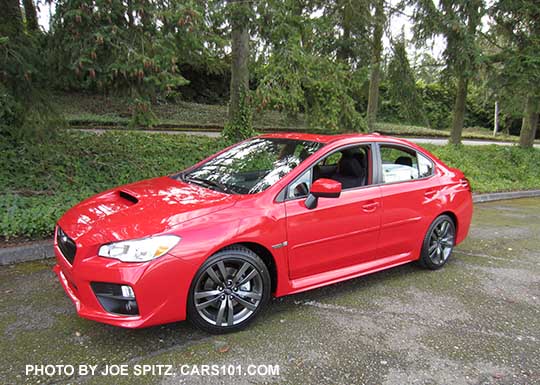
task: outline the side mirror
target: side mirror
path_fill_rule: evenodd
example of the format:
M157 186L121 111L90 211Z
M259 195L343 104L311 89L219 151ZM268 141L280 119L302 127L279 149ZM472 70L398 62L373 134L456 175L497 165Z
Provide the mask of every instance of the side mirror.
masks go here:
M318 198L337 198L340 196L342 189L341 183L331 179L320 178L322 179L318 179L312 184L310 192L308 196L305 201L305 206L309 209L313 209L317 206Z

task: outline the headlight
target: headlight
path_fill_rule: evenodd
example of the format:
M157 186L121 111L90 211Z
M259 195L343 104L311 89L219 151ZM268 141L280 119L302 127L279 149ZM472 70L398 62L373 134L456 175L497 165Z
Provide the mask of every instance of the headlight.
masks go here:
M116 259L125 262L146 262L157 258L165 254L171 249L178 244L181 239L180 237L172 235L163 235L154 237L135 240L123 241L104 245L99 248L98 255L104 257Z

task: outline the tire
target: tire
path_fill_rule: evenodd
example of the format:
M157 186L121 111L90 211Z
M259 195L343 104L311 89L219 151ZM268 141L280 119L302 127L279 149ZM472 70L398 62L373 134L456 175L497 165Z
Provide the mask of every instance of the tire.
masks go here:
M187 315L188 320L196 327L212 334L219 334L233 332L243 329L251 323L265 306L269 300L271 291L271 280L267 267L258 255L252 251L242 246L232 246L224 249L211 256L199 269L192 282L189 293ZM237 278L238 273L242 274Z
M453 250L455 242L455 225L453 219L447 215L441 215L436 218L430 226L425 236L422 246L420 258L420 265L428 269L435 270L442 268L448 260Z

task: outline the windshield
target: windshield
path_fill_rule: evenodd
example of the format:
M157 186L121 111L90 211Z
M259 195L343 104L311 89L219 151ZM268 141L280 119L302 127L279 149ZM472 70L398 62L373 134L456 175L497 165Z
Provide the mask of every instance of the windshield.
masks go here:
M254 194L263 191L277 182L296 167L309 156L322 147L322 143L307 141L278 138L256 138L238 144L230 149L190 171L173 176L173 178L228 193L239 194Z

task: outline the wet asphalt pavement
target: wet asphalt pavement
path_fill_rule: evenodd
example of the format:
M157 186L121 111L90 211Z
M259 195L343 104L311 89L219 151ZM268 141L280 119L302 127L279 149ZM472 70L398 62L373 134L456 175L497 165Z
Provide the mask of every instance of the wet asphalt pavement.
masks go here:
M27 383L84 383L88 384L121 383L168 384L251 383L435 384L540 384L540 198L477 204L469 238L457 248L445 268L435 272L424 270L413 264L273 301L265 312L245 331L223 336L206 335L183 322L140 330L127 330L80 319L51 270L53 262L49 260L0 267L0 384ZM68 365L52 376L40 375L25 371L38 369L40 365ZM81 365L97 365L95 376L80 374ZM103 376L100 371L124 368L128 375ZM188 375L205 370L203 365L218 365L205 375Z

